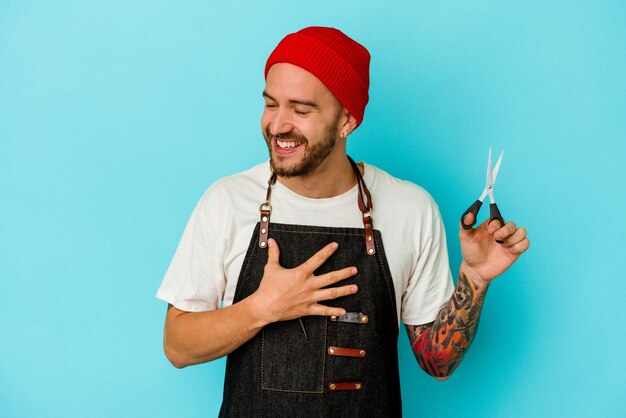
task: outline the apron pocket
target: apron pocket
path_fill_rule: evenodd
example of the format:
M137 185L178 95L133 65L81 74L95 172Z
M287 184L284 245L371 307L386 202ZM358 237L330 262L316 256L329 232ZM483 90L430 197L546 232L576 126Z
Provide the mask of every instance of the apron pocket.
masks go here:
M308 339L305 336L300 323L298 319L273 323L267 326L262 330L261 347L261 389L281 391L311 393L324 393L324 374L326 355L326 317L320 317L310 316L302 318Z

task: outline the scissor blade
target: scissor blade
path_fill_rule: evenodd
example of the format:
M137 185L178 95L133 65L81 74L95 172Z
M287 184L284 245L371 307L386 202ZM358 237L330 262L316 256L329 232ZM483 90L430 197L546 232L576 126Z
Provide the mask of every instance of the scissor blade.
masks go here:
M489 153L486 181L486 188L489 189L492 184L492 151L490 146Z
M492 173L493 178L492 181L492 185L495 184L496 180L500 167L500 166L504 152L503 150L498 160L494 169L493 170L493 175Z

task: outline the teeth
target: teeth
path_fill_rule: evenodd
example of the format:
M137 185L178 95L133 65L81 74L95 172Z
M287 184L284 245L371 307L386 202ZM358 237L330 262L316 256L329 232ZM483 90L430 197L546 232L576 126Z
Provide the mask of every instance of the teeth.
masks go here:
M281 141L277 139L276 141L279 147L284 148L292 148L296 147L300 145L300 142L296 141L291 142L285 141Z

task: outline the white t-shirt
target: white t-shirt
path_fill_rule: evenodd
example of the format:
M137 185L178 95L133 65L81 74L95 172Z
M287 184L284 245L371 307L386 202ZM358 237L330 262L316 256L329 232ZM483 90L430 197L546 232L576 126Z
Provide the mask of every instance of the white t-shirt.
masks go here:
M222 178L209 187L192 213L172 261L156 296L183 311L197 312L217 309L231 304L240 272L254 228L259 219L259 206L265 199L267 182L271 175L269 160L242 173ZM372 215L374 228L380 230L394 285L399 320L412 326L432 322L440 309L449 299L454 289L449 263L444 227L436 203L424 189L407 181L400 180L373 166L364 163L364 180L372 196ZM278 182L273 186L271 198L272 208L271 222L314 226L363 228L362 217L357 204L358 190L356 185L345 193L331 198L315 199L299 195Z

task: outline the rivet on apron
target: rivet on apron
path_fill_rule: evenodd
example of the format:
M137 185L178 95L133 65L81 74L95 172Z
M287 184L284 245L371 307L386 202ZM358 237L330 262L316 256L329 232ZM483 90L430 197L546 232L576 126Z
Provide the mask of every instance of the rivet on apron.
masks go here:
M330 354L333 354L335 352L334 348L330 347L328 350Z
M329 385L329 389L331 390L335 390L336 386L334 383L332 383Z
M261 242L260 245L261 247L265 247L266 245L266 243L265 242Z
M364 350L360 350L359 354L363 357L365 357L366 353L366 351Z
M336 322L341 322L359 324L364 324L368 323L369 319L368 315L366 315L360 312L348 312L342 316L331 316L329 321Z
M369 252L371 254L375 253L374 252L374 249L370 249Z
M356 383L355 385L355 389L361 389L362 385L360 383Z
M262 217L262 221L265 222L267 222L267 217L263 216L265 217Z

